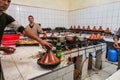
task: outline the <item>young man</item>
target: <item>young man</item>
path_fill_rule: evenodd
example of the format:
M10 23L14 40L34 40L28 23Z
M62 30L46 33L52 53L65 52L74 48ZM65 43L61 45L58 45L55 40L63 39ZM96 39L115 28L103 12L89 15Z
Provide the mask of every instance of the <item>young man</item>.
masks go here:
M27 29L26 29L16 21L15 20L14 18L13 18L9 15L3 12L7 10L10 4L11 0L0 0L0 43L1 41L1 40L4 30L6 26L10 27L10 26L14 27L15 30L22 33L23 34L31 38L37 40L45 49L45 45L46 46L51 48L52 46L53 45L49 43L39 38L39 37L32 33ZM16 50L14 48L10 47L0 47L0 51L10 52L14 52Z
M42 35L43 31L44 30L42 30L40 25L34 22L34 17L31 15L28 16L29 25L26 26L26 29L30 30L32 33L39 37L40 32Z

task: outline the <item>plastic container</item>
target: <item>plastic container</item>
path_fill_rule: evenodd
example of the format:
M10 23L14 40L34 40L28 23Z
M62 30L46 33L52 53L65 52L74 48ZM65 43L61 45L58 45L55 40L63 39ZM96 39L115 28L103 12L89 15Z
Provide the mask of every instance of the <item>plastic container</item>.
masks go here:
M107 57L109 61L116 62L118 61L118 50L116 49L112 46L108 51L108 55L107 56L109 57Z
M1 40L3 46L11 46L15 45L16 41L18 41L20 36L21 35L15 34L4 34L2 38L2 42Z

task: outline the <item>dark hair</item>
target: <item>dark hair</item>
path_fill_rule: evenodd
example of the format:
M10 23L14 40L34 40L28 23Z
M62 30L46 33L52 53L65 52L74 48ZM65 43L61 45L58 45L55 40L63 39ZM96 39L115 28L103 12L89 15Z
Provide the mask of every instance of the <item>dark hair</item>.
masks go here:
M35 18L31 15L29 15L28 18L33 17L31 18Z

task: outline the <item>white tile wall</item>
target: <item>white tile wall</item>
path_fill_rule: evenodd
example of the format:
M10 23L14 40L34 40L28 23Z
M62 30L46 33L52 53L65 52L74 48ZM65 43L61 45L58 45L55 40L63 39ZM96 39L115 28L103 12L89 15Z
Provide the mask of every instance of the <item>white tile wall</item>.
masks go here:
M67 11L63 11L48 9L40 8L25 6L12 4L6 12L12 16L24 26L26 26L28 23L28 19L26 18L30 15L33 15L35 19L35 22L40 23L41 23L42 27L49 27L53 28L58 27L68 27L68 13Z
M116 2L116 3L109 4L96 7L87 8L78 10L70 11L69 12L67 11L54 10L50 9L40 8L25 6L18 5L12 4L7 11L7 13L8 13L14 17L15 19L25 26L28 24L28 20L27 19L28 15L33 15L35 19L35 22L43 24L42 25L42 27L49 27L53 28L58 27L64 27L68 28L72 25L88 26L89 24L91 27L95 26L100 27L98 26L103 26L104 30L105 29L109 26L113 33L115 31L120 27L120 2Z
M120 26L120 2L116 2L118 3L114 3L100 6L96 7L93 7L84 9L71 11L69 17L69 23L70 27L72 25L74 25L86 26L86 28L89 24L92 28L94 25L98 27L100 26L104 26L103 27L105 30L107 27L111 27L110 28L112 31L113 32L119 28Z

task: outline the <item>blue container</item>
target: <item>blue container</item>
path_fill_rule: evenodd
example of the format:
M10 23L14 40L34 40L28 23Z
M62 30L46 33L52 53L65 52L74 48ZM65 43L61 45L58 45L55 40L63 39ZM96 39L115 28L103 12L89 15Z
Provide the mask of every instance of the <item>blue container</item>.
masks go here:
M112 46L108 51L108 56L107 57L109 61L116 62L118 61L118 50L116 49Z

